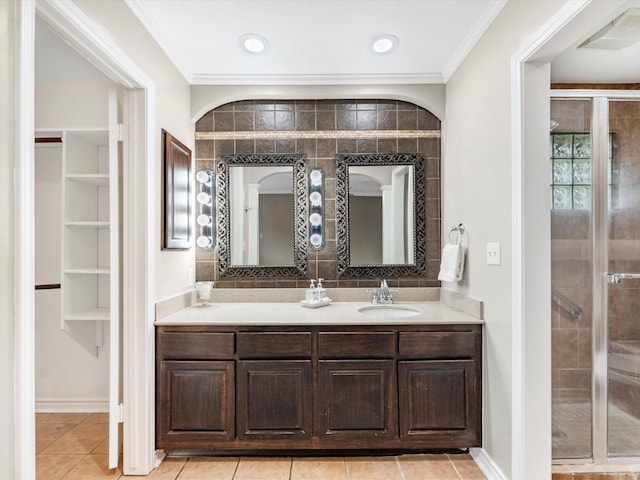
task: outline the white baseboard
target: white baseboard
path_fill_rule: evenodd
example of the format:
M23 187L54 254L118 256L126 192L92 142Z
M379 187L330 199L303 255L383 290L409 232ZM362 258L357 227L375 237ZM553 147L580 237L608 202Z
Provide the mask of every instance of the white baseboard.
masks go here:
M109 403L108 399L41 399L43 398L35 400L35 413L104 413L109 411Z
M471 456L487 478L489 480L508 480L507 478L493 461L484 449L480 448L473 448L469 450Z

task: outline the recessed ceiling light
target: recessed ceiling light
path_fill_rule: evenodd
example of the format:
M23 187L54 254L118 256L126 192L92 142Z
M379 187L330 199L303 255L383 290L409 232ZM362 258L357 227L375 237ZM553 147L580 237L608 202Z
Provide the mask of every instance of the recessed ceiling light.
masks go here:
M374 53L379 54L386 54L398 47L399 41L397 37L388 33L383 35L379 35L374 38L371 44L371 49Z
M239 39L239 45L245 50L250 53L258 54L263 52L267 49L268 45L268 41L264 37L254 34L248 34L242 35Z

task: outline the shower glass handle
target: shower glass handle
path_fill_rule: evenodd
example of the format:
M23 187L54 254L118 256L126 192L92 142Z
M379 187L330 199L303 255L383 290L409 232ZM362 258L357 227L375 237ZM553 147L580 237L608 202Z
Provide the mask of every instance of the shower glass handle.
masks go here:
M606 273L607 283L612 283L619 284L620 280L627 279L640 279L640 273Z

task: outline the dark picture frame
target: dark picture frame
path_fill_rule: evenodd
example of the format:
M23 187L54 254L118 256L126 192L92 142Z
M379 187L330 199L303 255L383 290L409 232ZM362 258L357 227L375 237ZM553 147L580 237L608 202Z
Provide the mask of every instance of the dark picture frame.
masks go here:
M162 157L163 161L162 190L162 229L161 233L163 250L187 250L191 248L192 185L191 150L165 130L162 128Z

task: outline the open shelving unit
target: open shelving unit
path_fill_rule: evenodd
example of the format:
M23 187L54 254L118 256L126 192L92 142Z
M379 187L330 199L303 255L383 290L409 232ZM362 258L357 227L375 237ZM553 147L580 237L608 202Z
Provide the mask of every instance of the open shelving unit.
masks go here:
M113 306L112 289L117 288L118 260L118 240L117 221L118 217L117 164L111 164L109 154L109 130L92 130L88 131L63 131L63 176L62 197L63 217L62 240L62 301L61 328L68 331L72 327L69 322L95 322L96 347L102 346L103 322L110 321Z

